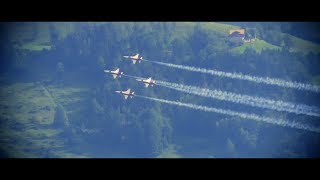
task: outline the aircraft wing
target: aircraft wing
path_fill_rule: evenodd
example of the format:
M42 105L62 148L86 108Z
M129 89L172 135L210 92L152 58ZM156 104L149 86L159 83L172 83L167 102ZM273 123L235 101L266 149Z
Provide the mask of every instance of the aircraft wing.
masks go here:
M148 83L144 83L145 87L148 87L150 85Z
M139 54L134 55L136 56L132 56L132 58L138 59L139 58Z
M124 95L124 98L127 99L128 97L128 95Z
M133 64L136 64L137 61L136 60L132 60Z
M117 75L116 74L112 74L113 78L116 79Z
M122 93L129 94L130 94L131 89L129 89L125 91Z

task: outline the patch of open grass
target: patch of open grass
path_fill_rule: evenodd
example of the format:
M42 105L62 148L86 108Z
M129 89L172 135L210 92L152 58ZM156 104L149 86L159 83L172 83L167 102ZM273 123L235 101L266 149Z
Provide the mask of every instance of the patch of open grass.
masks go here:
M228 35L230 30L237 29L241 28L238 26L226 24L213 22L205 22L207 23L203 23L203 27L204 27L209 30L215 31L221 33L225 35Z
M65 22L55 22L57 23L52 23L54 29L58 34L59 41L60 40L64 39L65 38L71 33L75 31L75 27L76 25L75 23Z
M281 50L281 47L277 46L271 44L266 42L266 41L258 39L256 39L256 41L248 43L245 43L242 45L231 49L230 51L234 53L240 54L244 53L244 52L247 48L251 48L257 52L258 53L262 53L260 52L264 49L266 49Z
M20 49L34 51L41 51L45 49L45 50L49 50L51 49L51 45L45 45L32 42L30 43L23 44L21 47L17 47Z
M54 99L58 102L64 106L67 106L73 104L78 104L82 102L85 98L84 97L89 90L88 88L77 88L67 87L61 88L54 86L49 86L46 88L50 89L49 91Z
M214 31L223 35L227 36L229 32L229 30L236 29L240 28L240 27L232 25L220 23L212 22L178 22L180 23L176 23L176 30L175 28L174 36L178 38L186 37L191 33L193 32L194 27L198 24L203 28L206 30L210 31Z
M8 107L6 108L1 108L0 113L1 111L1 116L5 116L15 120L19 122L27 122L32 120L36 120L40 123L46 124L50 124L53 120L54 114L54 110L55 110L50 98L44 93L41 87L37 86L32 83L17 83L10 85L6 86L2 86L1 90L1 98L0 103L1 107Z
M44 128L26 128L29 123L24 123L21 125L25 128L19 130L17 129L12 129L12 127L3 128L0 134L1 138L0 141L0 145L10 156L15 157L42 157L48 151L53 151L57 148L61 148L64 146L64 142L56 136L61 132L61 130Z
M62 40L62 39L66 38L69 34L75 31L75 23L63 22L30 22L26 23L16 23L10 30L10 37L9 39L13 42L18 42L19 45L16 44L16 48L24 50L35 51L50 50L51 48L51 35L52 31L53 31L58 34L58 39ZM52 28L49 27L51 26Z
M313 79L313 83L316 85L320 86L320 76L315 76Z
M55 156L65 158L90 158L90 156L79 154L72 153L65 151L55 151L54 154Z
M320 45L316 43L300 38L294 36L289 34L276 31L274 31L273 34L274 34L280 38L283 39L286 37L289 38L289 39L291 42L289 49L290 52L300 52L306 54L307 54L310 52L317 54L320 53Z
M290 49L290 51L295 52L303 52L304 54L308 54L310 52L317 54L319 54L320 52L320 45L312 42L310 41L305 40L291 35L287 35L291 38L293 45Z

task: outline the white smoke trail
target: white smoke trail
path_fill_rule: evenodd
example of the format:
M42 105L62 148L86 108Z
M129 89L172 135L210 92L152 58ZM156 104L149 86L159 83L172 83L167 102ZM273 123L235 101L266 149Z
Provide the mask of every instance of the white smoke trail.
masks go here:
M186 107L193 109L200 110L207 112L212 112L226 115L235 116L245 119L251 119L257 121L264 122L268 123L285 127L290 127L292 128L305 130L313 132L320 133L320 129L303 124L302 124L295 122L289 122L281 119L277 119L277 120L272 118L260 116L255 114L251 114L233 111L231 110L227 110L210 107L197 105L193 104L179 102L177 101L173 101L144 96L138 95L135 96L155 101L174 105Z
M316 107L302 104L298 104L290 102L286 102L258 97L251 96L239 94L217 90L213 90L201 88L195 86L191 86L167 82L158 80L155 84L162 86L183 92L200 96L214 98L219 100L223 100L232 102L237 103L249 105L255 107L265 108L278 111L284 111L298 114L302 114L312 116L320 117L320 109Z
M147 60L150 62L156 63L157 64L180 69L196 72L204 73L221 77L226 77L230 78L235 79L245 80L258 83L262 83L270 85L274 85L282 87L298 89L299 90L304 90L316 92L320 92L320 86L310 84L306 84L293 81L288 81L281 79L276 78L262 77L246 75L239 73L233 73L214 70L210 70L202 68L198 68L189 66L179 65L174 64Z

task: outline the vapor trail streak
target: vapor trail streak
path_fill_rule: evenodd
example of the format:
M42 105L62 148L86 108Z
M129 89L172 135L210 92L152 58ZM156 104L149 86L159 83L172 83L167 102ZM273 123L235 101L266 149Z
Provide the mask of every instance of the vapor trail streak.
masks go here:
M279 111L283 111L298 114L302 114L312 116L320 117L320 110L318 107L301 104L291 103L293 102L287 102L259 97L252 96L239 94L218 90L212 90L198 87L194 86L190 86L186 85L173 83L157 80L155 84L162 86L182 92L186 92L187 93L216 99L221 100L248 105L256 107L264 108Z
M261 122L264 122L276 125L298 129L305 130L312 132L320 133L320 129L318 128L295 122L290 122L280 119L275 119L267 117L260 116L258 115L245 113L233 111L231 110L220 109L211 107L203 106L175 101L173 101L144 96L138 95L135 96L159 102L169 104L186 107L207 112L212 112L226 115L235 116L245 119L250 119Z
M293 88L299 90L311 91L314 92L319 93L320 91L320 86L309 84L301 83L294 81L287 81L282 79L266 77L261 77L255 76L245 75L241 73L235 73L212 70L201 68L194 67L190 66L179 65L168 63L160 62L156 61L146 60L147 61L161 65L189 71L198 72L212 75L222 77L228 77L226 78L245 80L257 83L261 83L265 84L278 86L288 88Z

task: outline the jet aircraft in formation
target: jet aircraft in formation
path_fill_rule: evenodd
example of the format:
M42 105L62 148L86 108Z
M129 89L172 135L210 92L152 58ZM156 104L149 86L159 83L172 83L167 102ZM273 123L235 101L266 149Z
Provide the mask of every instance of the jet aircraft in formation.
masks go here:
M118 68L116 69L112 71L113 70L109 71L111 70L104 70L104 72L109 73L111 73L114 79L118 78L116 77L121 77L121 75L125 74L119 70L121 69Z
M125 99L125 100L129 97L133 98L132 97L134 96L134 92L130 90L132 89L129 88L128 90L124 91L114 91L117 93L123 94Z
M137 54L133 56L123 56L123 57L128 59L132 61L133 64L136 64L136 62L141 63L142 60L144 60L142 56L138 54Z
M145 87L148 87L149 85L153 87L154 83L155 85L155 80L154 80L150 77L147 79L136 79L137 81L142 82L144 83Z
M104 72L109 73L113 76L114 80L115 79L118 77L120 78L125 73L120 71L120 68L118 68L114 70L104 70ZM128 59L132 61L133 64L140 63L141 63L142 60L144 60L142 56L138 54L137 54L133 56L123 56L123 57ZM157 83L150 77L146 79L140 79L142 78L136 79L136 80L143 83L145 86L146 87L152 86L150 87L152 87ZM134 93L130 88L125 91L114 91L117 93L124 95L125 100L127 100L130 96L131 98L136 95Z

